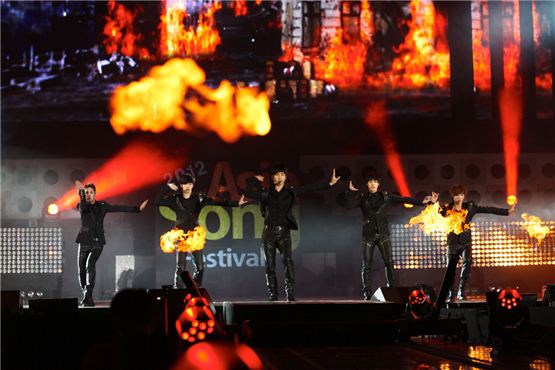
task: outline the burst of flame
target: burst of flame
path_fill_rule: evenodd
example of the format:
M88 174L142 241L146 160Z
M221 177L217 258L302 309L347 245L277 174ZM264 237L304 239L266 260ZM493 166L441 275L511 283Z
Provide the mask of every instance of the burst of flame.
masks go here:
M185 27L184 20L188 17L186 0L166 0L163 14L161 17L161 53L165 56L184 56L205 55L214 53L221 40L216 25L214 17L214 13L221 8L221 3L217 1L206 5L203 11L199 14L199 18L196 26Z
M441 233L451 233L460 234L464 231L470 229L470 225L465 222L468 211L465 208L458 211L454 209L447 210L445 217L440 214L440 207L438 202L425 207L421 213L409 220L409 224L405 227L416 225L427 235L438 232Z
M406 227L416 225L427 235L436 232L440 232L444 233L447 229L446 220L439 212L439 203L435 203L426 206L421 213L416 216L412 217Z
M108 14L103 32L105 36L103 42L108 54L119 52L128 56L138 56L144 58L149 57L148 50L137 45L138 42L141 41L141 35L135 35L133 24L137 12L132 12L125 7L114 0L110 0L107 4L108 10Z
M529 235L537 240L539 245L551 231L548 226L542 226L542 221L539 217L527 214L528 213L523 213L521 216L525 223L521 226L527 231Z
M363 0L361 4L360 22L361 26L361 39L368 45L372 44L371 38L374 32L374 25L372 20L373 16L371 10L369 0Z
M206 242L206 230L203 226L198 226L186 233L180 229L174 228L161 236L160 239L160 247L164 253L171 253L177 250L177 252L190 252L203 250Z
M367 44L361 40L355 39L344 41L343 31L339 28L333 37L327 42L327 46L321 58L314 59L314 69L316 78L329 81L342 88L351 88L359 86L363 83L364 71L364 65L366 60L367 50Z
M143 78L126 86L117 87L111 99L112 114L110 123L117 134L122 134L130 130L150 131L158 133L172 127L181 130L192 130L199 127L216 132L225 142L236 142L243 134L252 135L265 135L270 131L271 125L269 114L269 100L266 94L254 88L242 88L234 87L225 79L218 88L214 89L204 86L205 72L191 59L176 59L167 62L162 66L156 66ZM194 92L198 97L184 98L188 91ZM186 121L186 112L193 117Z
M282 48L283 54L277 59L280 61L286 62L294 60L302 59L303 55L301 49L298 45L293 45L287 42L283 42L282 44Z
M405 38L405 42L396 50L399 55L394 61L390 71L375 74L367 77L367 82L370 86L381 89L385 86L399 89L424 88L430 86L441 88L448 88L450 79L450 61L445 39L446 20L438 13L436 14L434 6L431 0L411 0L410 5L412 19L408 22L409 32Z
M230 2L229 6L234 9L235 16L237 17L246 15L248 11L247 4L246 0L235 0Z

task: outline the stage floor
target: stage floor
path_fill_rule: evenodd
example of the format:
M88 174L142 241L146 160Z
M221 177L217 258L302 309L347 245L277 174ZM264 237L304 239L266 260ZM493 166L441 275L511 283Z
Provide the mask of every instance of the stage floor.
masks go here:
M267 369L285 369L289 370L302 369L413 369L456 369L460 370L473 369L555 369L555 365L548 359L537 355L509 354L493 360L490 356L491 347L478 345L471 345L461 342L451 342L439 339L421 338L414 338L408 343L396 343L384 345L378 344L356 346L280 347L254 347Z

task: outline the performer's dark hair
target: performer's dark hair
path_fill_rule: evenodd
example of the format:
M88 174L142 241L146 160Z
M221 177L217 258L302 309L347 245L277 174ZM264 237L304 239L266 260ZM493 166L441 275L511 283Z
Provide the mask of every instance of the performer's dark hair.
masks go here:
M195 178L192 174L188 173L186 173L178 177L178 183L181 184L195 183Z
M271 170L271 174L272 176L280 172L282 172L286 174L287 176L288 171L287 167L283 164L277 164L273 166Z
M93 183L89 183L85 185L84 184L84 188L92 188L96 194L96 187Z
M466 187L462 185L458 184L456 184L450 188L450 194L452 197L456 195L463 194L465 194L466 196L467 191Z
M381 177L375 172L370 172L366 174L365 178L365 182L367 183L372 180L374 180L378 182L379 184L381 181Z

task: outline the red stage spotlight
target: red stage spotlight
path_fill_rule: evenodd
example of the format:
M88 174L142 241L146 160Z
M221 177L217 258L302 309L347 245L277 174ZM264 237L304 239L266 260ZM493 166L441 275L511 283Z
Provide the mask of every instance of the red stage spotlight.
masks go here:
M180 356L172 368L172 370L184 369L207 370L216 370L239 369L252 370L263 369L263 365L261 360L254 350L245 344L240 344L233 342L223 342L204 342L195 344L188 349L184 354Z
M522 119L522 106L520 94L512 90L501 90L499 96L500 115L503 137L503 143L505 163L506 173L506 191L508 196L514 196L517 192L518 168L518 164L520 152L520 139Z
M116 156L109 160L85 179L82 183L95 183L97 192L97 198L104 199L133 191L152 184L164 182L164 174L172 171L183 164L184 158L179 158L176 156L170 156L152 145L148 145L143 143L131 143L119 152ZM78 192L73 188L65 193L56 203L61 211L74 207L79 201Z
M366 124L374 130L383 152L386 156L387 165L393 177L401 196L405 197L411 195L401 158L396 147L396 142L389 126L387 110L385 101L379 101L370 104L365 120Z

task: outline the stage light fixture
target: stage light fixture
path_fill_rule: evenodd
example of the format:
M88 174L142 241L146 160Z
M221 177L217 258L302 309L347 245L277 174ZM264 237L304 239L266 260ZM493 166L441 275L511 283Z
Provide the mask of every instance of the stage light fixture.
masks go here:
M528 307L522 303L522 296L517 289L511 287L504 289L492 289L486 293L486 299L488 308L489 320L489 330L493 348L491 354L492 357L496 357L502 352L510 352L516 347L515 339L523 336L529 320L529 314Z
M59 208L57 204L53 203L52 203L48 205L47 210L48 214L53 215L57 215L59 212Z
M0 228L0 242L1 240L0 252L2 256L0 263L0 273L62 273L62 228Z
M176 321L176 328L178 336L189 343L206 340L207 336L214 333L214 328L216 323L214 313L210 310L210 305L207 299L202 297L193 297L189 293L185 298L185 308Z
M409 294L408 299L406 306L406 312L409 317L413 319L420 319L424 318L428 316L432 313L432 305L428 296L422 289L415 289Z

